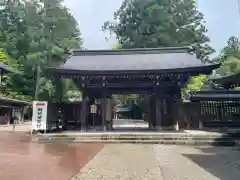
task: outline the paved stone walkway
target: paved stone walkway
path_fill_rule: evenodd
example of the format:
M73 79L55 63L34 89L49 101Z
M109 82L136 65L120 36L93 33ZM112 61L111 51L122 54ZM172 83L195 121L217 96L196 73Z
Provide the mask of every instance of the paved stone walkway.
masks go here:
M87 165L71 180L113 180L117 179L124 180L196 180L239 180L240 176L240 153L232 148L216 147L201 147L179 146L157 145L119 144L115 144L111 145L105 145L105 148Z
M112 144L104 146L106 147L100 152L98 154L90 163L83 168L79 174L71 180L118 180L116 179L123 180L162 180L162 176L160 171L153 151L152 146L148 145L121 144Z

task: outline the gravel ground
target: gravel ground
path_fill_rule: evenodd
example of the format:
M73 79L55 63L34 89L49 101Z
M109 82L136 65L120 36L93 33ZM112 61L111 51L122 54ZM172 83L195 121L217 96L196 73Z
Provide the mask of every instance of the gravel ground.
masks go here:
M156 158L151 145L145 145L123 144L110 144L105 146L105 148L87 165L82 170L79 174L71 180L118 180L116 179L123 180L162 180L162 176L158 166Z
M199 147L181 146L159 145L122 144L112 144L110 145L105 145L105 148L71 180L113 180L117 179L124 180L196 180L240 180L240 153L232 148L216 147Z

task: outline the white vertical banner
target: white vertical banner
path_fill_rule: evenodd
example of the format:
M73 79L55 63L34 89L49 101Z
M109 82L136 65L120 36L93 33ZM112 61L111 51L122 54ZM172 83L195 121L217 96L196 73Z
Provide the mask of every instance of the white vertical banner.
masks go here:
M46 130L47 126L47 110L48 102L44 101L33 101L33 108L32 125L32 130Z

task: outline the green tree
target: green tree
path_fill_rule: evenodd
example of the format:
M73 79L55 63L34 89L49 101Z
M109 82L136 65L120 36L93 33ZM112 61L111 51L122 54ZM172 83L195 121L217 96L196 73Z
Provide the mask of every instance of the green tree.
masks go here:
M17 97L21 99L24 97L20 94L17 93L19 92L14 92L14 90L9 87L10 82L11 83L13 76L13 74L11 73L3 73L1 77L1 84L0 91L1 95L4 95L10 97L10 98L18 96ZM8 66L8 70L9 69L14 72L15 70L15 73L19 74L15 68L17 67L14 60L2 49L0 49L0 63L2 63ZM26 96L25 98L27 98Z
M115 50L121 49L123 47L119 44L117 44L113 46L112 49Z
M106 21L102 29L105 31L116 34L119 42L123 48L151 48L173 46L190 46L194 47L196 56L207 62L209 56L214 50L208 45L209 39L206 35L207 30L203 23L203 14L197 10L195 1L193 0L184 1L180 0L161 0L163 1L155 0L124 0L118 11L114 13L115 22Z
M222 64L218 70L216 71L219 76L225 76L237 73L240 71L240 40L236 37L232 36L234 37L230 37L227 43L227 46L223 48L223 49L218 58L218 61Z
M202 89L208 89L206 90L213 89L217 89L219 90L223 88L212 81L212 79L217 78L221 78L222 76L226 76L234 74L240 72L240 42L238 38L236 37L230 37L228 41L227 42L227 46L223 48L223 49L219 55L215 60L216 62L221 63L221 66L209 76L204 76L202 75L190 78L190 79L185 89L183 90L186 95L185 91L198 91Z
M186 85L186 89L192 91L198 91L202 89L204 85L205 81L206 83L207 77L206 75L198 75L200 76L195 76L190 78L188 84Z
M17 92L36 99L48 99L53 97L56 92L51 79L47 78L46 67L61 64L68 54L70 50L74 48L81 48L82 44L82 41L80 37L80 31L77 23L66 7L62 6L62 0L35 0L27 1L13 0L3 1L1 5L2 7L0 11L0 47L4 49L16 62L18 65L18 69L21 73L12 78L12 82L10 84L12 89ZM63 84L65 87L65 82Z

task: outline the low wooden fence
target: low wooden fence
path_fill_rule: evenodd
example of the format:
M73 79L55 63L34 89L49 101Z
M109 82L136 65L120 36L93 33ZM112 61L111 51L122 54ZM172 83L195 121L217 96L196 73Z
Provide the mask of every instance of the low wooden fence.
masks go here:
M186 126L189 126L186 128L192 128L190 127L197 128L199 125L199 121L201 121L203 127L214 128L220 127L239 128L240 126L240 101L202 101L198 102L187 102L183 103L184 114L184 118Z

